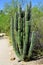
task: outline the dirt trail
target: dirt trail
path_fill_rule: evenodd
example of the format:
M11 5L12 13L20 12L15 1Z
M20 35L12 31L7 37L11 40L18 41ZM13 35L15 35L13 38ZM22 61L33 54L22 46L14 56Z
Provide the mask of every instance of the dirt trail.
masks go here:
M43 63L42 64L41 63L43 60L42 58L40 61L36 61L26 62L21 61L23 62L18 62L18 58L16 58L16 54L15 56L13 49L12 51L12 45L10 48L8 39L4 38L0 38L0 65L37 65L43 65ZM13 55L16 59L12 61L11 62L10 57L12 57L13 57ZM12 56L10 56L10 55L11 55Z
M8 43L8 39L4 38L0 39L0 65L11 65L11 63L9 57L9 48Z

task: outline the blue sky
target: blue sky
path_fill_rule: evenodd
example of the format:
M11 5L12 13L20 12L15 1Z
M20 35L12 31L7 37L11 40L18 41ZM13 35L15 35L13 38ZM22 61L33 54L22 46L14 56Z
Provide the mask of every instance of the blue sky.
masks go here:
M11 0L0 0L0 9L3 9L4 5L6 2L10 4L11 2ZM32 6L34 6L41 2L43 5L43 0L31 0L32 2ZM29 0L25 0L28 2L29 2Z

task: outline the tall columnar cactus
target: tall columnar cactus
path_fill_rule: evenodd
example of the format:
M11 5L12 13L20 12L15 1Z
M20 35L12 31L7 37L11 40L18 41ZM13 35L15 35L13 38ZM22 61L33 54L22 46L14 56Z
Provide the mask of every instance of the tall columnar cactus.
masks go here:
M26 8L24 16L22 16L23 12L19 4L18 11L19 12L16 12L15 18L13 17L11 21L11 29L12 37L13 45L15 49L16 54L18 54L18 57L22 60L30 59L32 54L32 52L34 45L34 39L35 37L34 32L31 32L31 2L30 5L27 5L27 8Z

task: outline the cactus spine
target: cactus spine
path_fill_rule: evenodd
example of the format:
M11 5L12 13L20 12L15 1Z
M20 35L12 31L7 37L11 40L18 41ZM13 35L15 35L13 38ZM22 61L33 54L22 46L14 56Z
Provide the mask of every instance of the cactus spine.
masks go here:
M15 18L15 23L16 25L14 29L14 24L13 19L12 22L13 25L11 25L12 29L12 32L11 30L12 34L12 39L16 39L14 41L12 40L14 42L13 47L14 45L15 50L19 52L15 53L18 54L20 59L24 60L29 59L31 58L29 57L31 57L34 44L34 33L33 31L31 36L30 38L31 30L31 20L30 22L31 16L31 2L29 7L28 4L24 15L22 18L21 12L22 14L22 10L20 5L19 4L18 11L16 14L19 14L15 16L16 20ZM15 37L14 35L15 33ZM30 39L31 37L31 41ZM15 47L16 47L17 48L15 48Z

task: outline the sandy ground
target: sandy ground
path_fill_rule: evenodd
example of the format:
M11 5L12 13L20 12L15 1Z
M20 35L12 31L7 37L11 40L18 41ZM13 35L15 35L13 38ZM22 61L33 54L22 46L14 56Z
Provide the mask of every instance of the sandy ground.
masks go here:
M9 41L6 37L4 38L0 38L0 65L43 65L43 59L42 59L35 61L23 62L25 61L19 62L17 61L19 60L13 50L13 47L11 46L9 46ZM15 58L14 60L12 59Z

